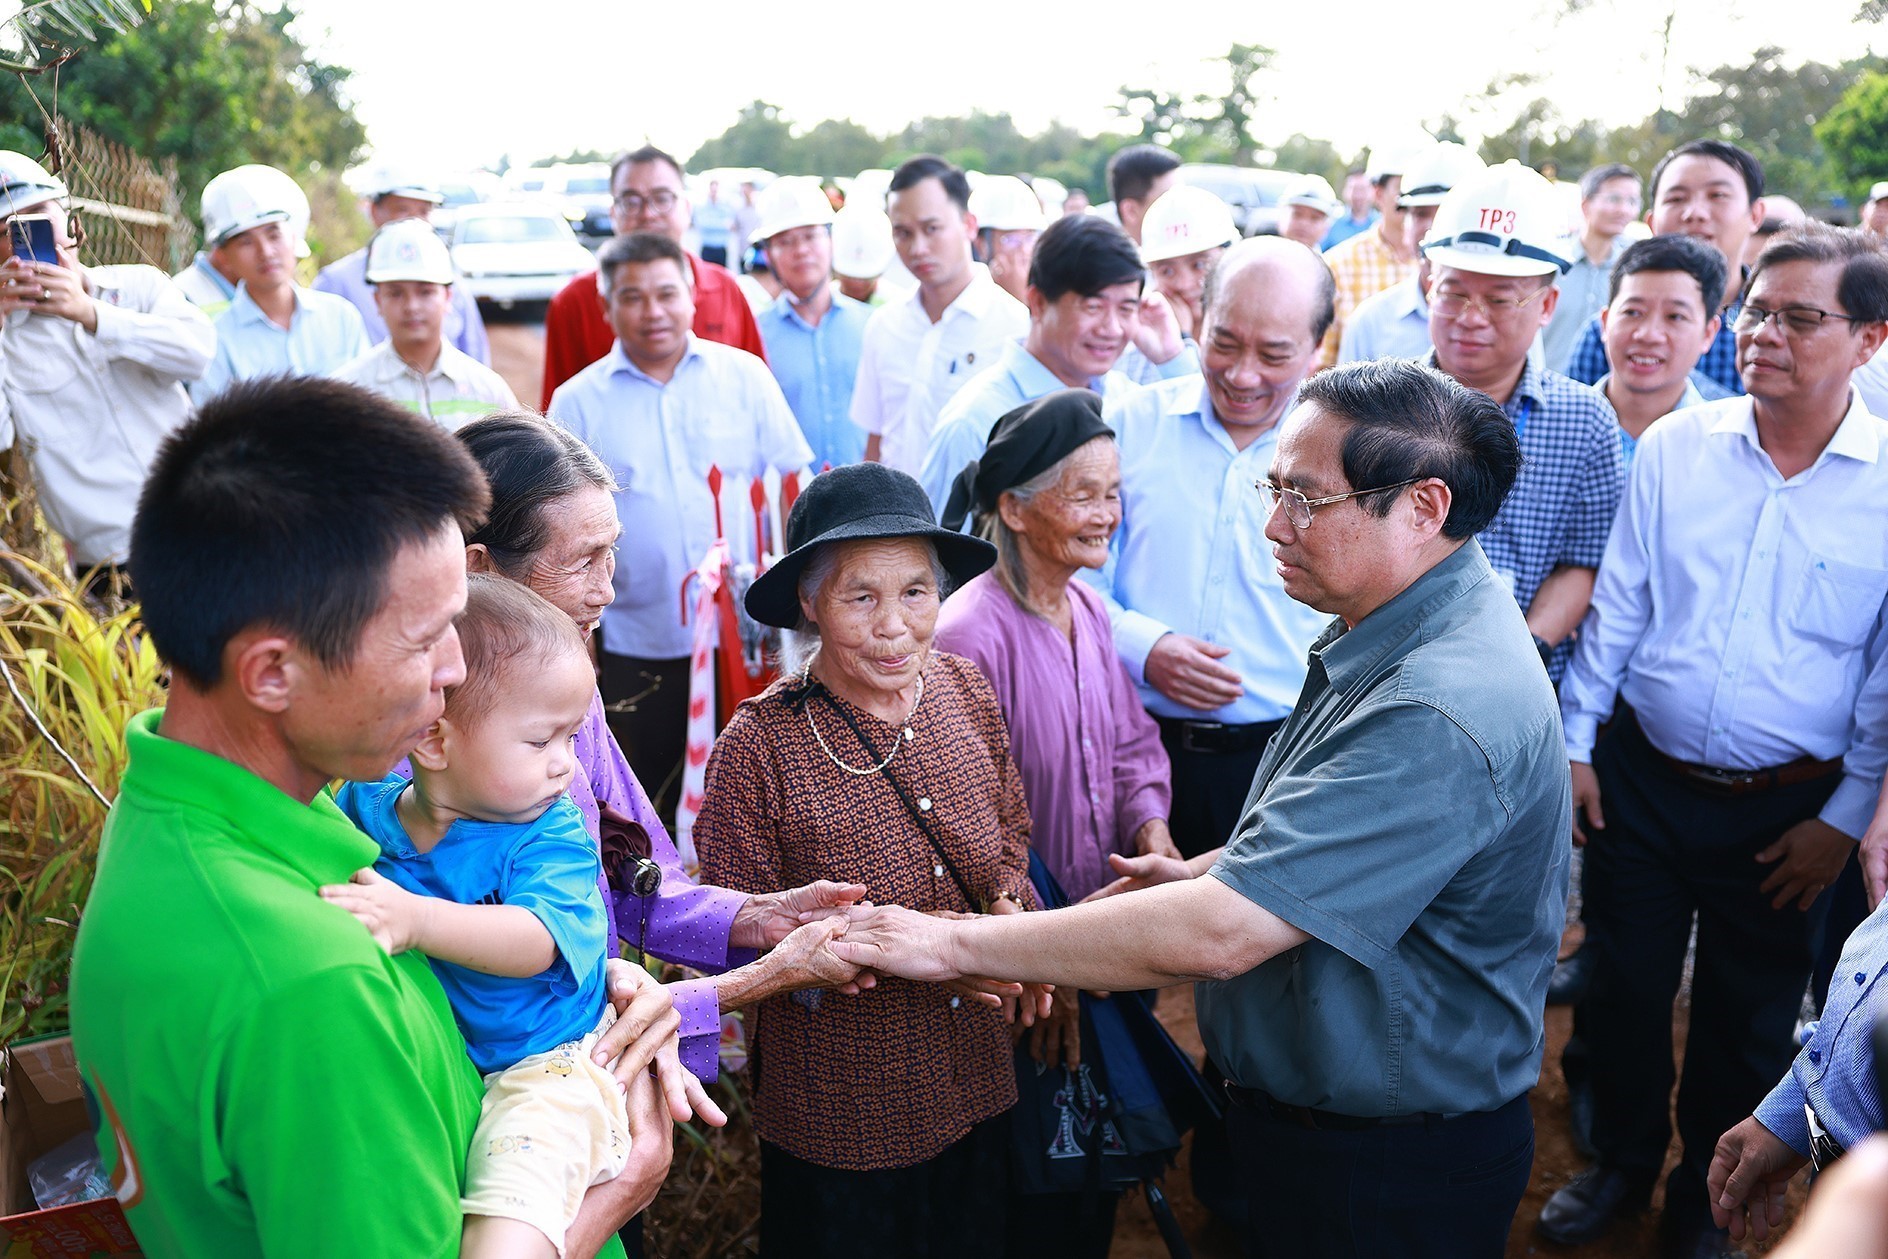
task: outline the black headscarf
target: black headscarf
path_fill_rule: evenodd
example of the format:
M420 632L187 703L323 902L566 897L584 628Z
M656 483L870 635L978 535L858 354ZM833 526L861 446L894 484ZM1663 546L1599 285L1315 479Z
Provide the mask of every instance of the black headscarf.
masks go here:
M1049 394L1004 414L993 426L984 455L966 465L953 482L941 524L945 529L960 530L973 508L979 515L995 511L1001 494L1045 472L1091 439L1114 434L1102 417L1102 398L1089 389L1066 389Z

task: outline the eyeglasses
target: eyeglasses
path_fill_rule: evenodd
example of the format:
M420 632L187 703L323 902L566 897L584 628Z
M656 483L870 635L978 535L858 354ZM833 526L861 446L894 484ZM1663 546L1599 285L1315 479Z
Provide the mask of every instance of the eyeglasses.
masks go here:
M1500 322L1514 315L1552 289L1553 285L1549 284L1523 298L1516 299L1496 297L1477 299L1458 291L1438 288L1431 292L1430 301L1435 310L1447 318L1458 318L1472 307L1491 323Z
M1287 520L1295 529L1304 530L1310 528L1315 508L1336 503L1362 495L1401 489L1414 484L1423 479L1419 477L1388 486L1354 490L1344 493L1310 500L1296 490L1279 487L1265 479L1253 482L1264 498L1268 514L1283 505Z
M665 189L660 189L646 196L635 193L626 193L615 196L613 200L615 207L630 215L640 215L646 207L664 215L674 209L678 199L675 193Z
M1840 319L1852 324L1870 322L1861 318L1805 306L1791 306L1777 311L1746 303L1733 322L1734 330L1741 333L1757 333L1768 320L1776 319L1781 329L1791 336L1806 336L1812 334L1828 319Z

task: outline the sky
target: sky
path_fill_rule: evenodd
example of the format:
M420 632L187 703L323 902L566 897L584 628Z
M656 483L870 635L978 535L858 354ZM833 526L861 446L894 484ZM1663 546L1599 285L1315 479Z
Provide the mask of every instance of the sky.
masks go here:
M612 151L649 140L683 157L733 122L744 103L764 98L800 125L843 116L883 133L921 116L1008 111L1026 132L1058 119L1088 132L1122 128L1107 109L1124 83L1191 93L1224 86L1213 62L1236 40L1277 49L1254 131L1262 144L1300 132L1333 140L1346 155L1450 111L1475 132L1474 105L1496 75L1534 72L1543 81L1483 115L1489 130L1499 130L1525 100L1546 95L1566 117L1635 122L1656 107L1661 79L1660 29L1670 16L1673 40L1663 79L1670 104L1681 103L1698 72L1748 57L1759 46L1778 44L1794 59L1838 60L1888 48L1888 27L1853 23L1859 0L1434 0L1422 5L1363 0L1328 6L1194 0L1192 4L1015 0L1005 6L945 5L915 9L878 0L818 0L800 5L733 0L704 4L467 0L417 4L372 0L300 0L297 33L326 59L354 70L349 89L380 161L420 162L444 172L589 148Z

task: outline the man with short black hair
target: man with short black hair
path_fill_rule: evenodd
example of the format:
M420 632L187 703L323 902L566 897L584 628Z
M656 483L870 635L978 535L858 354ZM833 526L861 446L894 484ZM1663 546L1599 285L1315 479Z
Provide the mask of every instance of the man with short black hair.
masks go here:
M1117 992L1194 981L1202 1040L1228 1079L1229 1127L1241 1162L1245 1253L1319 1258L1362 1255L1498 1259L1528 1181L1533 1144L1528 1092L1540 1075L1545 987L1558 943L1567 882L1569 798L1552 697L1514 603L1473 539L1498 510L1522 460L1512 425L1490 400L1410 361L1345 366L1309 379L1254 493L1269 505L1263 533L1289 596L1331 618L1309 651L1309 675L1251 783L1247 806L1223 846L1185 862L1166 857L1110 858L1131 894L1046 912L953 922L892 907L856 910L834 953L884 974L934 981L963 973ZM1241 246L1228 253L1220 274L1236 278ZM1316 258L1294 242L1271 239L1306 262Z
M1653 423L1671 412L1706 401L1690 378L1700 356L1716 336L1726 268L1721 257L1706 244L1684 235L1651 237L1627 248L1611 266L1609 304L1600 312L1610 370L1597 386L1614 410L1619 423L1623 457L1629 469L1640 438Z
M1321 346L1318 365L1325 368L1336 363L1343 329L1352 312L1366 299L1408 280L1417 270L1417 253L1405 242L1405 212L1399 201L1406 166L1421 155L1387 151L1373 152L1368 177L1378 215L1373 229L1355 234L1326 250L1324 256L1336 282L1338 313Z
M657 233L680 245L689 226L691 210L680 163L661 149L646 145L616 157L611 169L612 225L618 237L634 233ZM595 295L598 277L593 273L577 276L549 302L545 319L544 380L541 405L547 409L558 387L589 365L607 356L615 339L610 324L599 311ZM750 305L728 270L689 255L694 314L693 333L704 339L734 346L765 359L764 346Z
M1137 144L1116 151L1109 159L1106 170L1107 184L1120 226L1137 245L1141 239L1141 226L1147 211L1157 199L1177 182L1180 159L1167 149L1154 144Z
M466 600L465 534L487 511L488 490L477 464L446 431L356 387L320 378L274 378L232 385L166 442L142 491L132 532L131 567L150 641L172 672L166 708L133 718L126 733L129 758L73 953L71 1027L105 1168L119 1187L143 1254L162 1259L215 1255L352 1256L386 1259L456 1253L462 1232L460 1187L483 1091L439 981L422 953L388 954L365 929L315 895L373 865L378 847L347 822L326 790L333 779L377 780L441 717L445 691L466 678L453 621ZM617 963L610 981L622 1020L596 1047L601 1055L623 1049L633 1141L624 1175L590 1190L562 1251L589 1256L655 1194L669 1164L670 1126L642 1066L658 1055L676 1085L671 1106L690 1095L672 1056L677 1019L664 992L636 968Z
M935 155L919 155L900 165L890 180L887 205L895 250L919 286L907 297L878 308L867 325L851 407L852 420L868 434L864 457L915 475L920 470L939 411L971 377L996 363L1004 346L1025 335L1030 320L1027 308L1000 288L971 256L978 225L969 211L970 186L963 171Z
M1673 1109L1673 1008L1696 919L1687 1046L1675 1109L1683 1153L1666 1183L1663 1222L1671 1255L1722 1256L1729 1242L1708 1213L1729 1205L1707 1193L1708 1164L1720 1135L1751 1114L1790 1064L1792 1032L1811 970L1812 904L1851 865L1880 789L1888 725L1881 674L1888 651L1888 531L1872 526L1888 496L1888 429L1855 396L1850 377L1888 339L1888 250L1860 232L1815 224L1781 235L1760 257L1735 324L1747 395L1681 410L1655 423L1642 439L1560 702L1573 786L1575 842L1586 841L1583 913L1594 970L1582 1016L1592 1056L1597 1163L1550 1198L1539 1218L1543 1236L1573 1245L1599 1236L1617 1215L1643 1207L1666 1161Z
M716 538L716 503L706 478L711 466L731 478L803 470L813 456L775 379L760 358L695 335L691 257L666 233L635 233L608 241L598 253L599 270L589 282L617 337L609 354L558 388L547 414L590 446L623 487L614 496L621 528L612 602L599 625L602 690L619 743L665 821L671 820L679 796L686 737L692 629L681 621L677 600L684 579L701 561Z
M1609 163L1589 169L1580 179L1582 229L1580 246L1570 269L1555 282L1560 293L1554 315L1541 335L1546 367L1564 374L1576 343L1589 320L1607 303L1609 270L1629 243L1624 230L1638 217L1642 201L1638 174L1628 165Z

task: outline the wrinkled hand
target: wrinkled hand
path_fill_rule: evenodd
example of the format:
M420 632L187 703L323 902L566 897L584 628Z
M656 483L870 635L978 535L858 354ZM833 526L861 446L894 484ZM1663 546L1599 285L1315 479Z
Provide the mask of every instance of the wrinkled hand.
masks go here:
M1584 847L1590 840L1582 825L1583 816L1594 830L1602 832L1605 828L1601 800L1601 792L1596 773L1590 763L1573 761L1569 763L1572 786L1572 837L1575 847Z
M1819 1176L1803 1217L1796 1223L1782 1246L1770 1253L1773 1259L1888 1259L1888 1136L1872 1136L1845 1154L1830 1170Z
M850 912L850 924L844 936L832 941L830 946L835 955L844 961L875 972L919 981L940 983L963 978L953 961L953 922L949 918L921 913L898 906L875 906L868 909L853 908Z
M1176 855L1150 853L1131 858L1109 853L1109 866L1120 877L1078 902L1085 903L1170 882L1185 880L1194 876L1187 862Z
M1170 631L1157 641L1146 659L1144 670L1147 681L1161 693L1175 702L1200 711L1212 711L1235 701L1244 693L1242 676L1218 662L1230 653L1230 648Z
M737 913L730 930L730 943L738 947L771 948L778 945L814 914L847 907L861 900L868 891L864 885L821 880L794 889L751 896Z
M860 968L837 957L831 950L832 941L846 935L850 920L842 915L799 925L787 935L769 956L784 967L791 986L789 990L819 987L837 988L853 984L861 974ZM865 971L866 987L872 986L870 973Z
M1162 819L1150 819L1137 830L1134 839L1137 854L1141 856L1157 855L1177 859L1183 859L1172 837L1167 820Z
M606 990L617 1019L598 1039L592 1054L593 1060L608 1067L626 1087L652 1069L671 1116L679 1123L697 1115L712 1126L723 1126L727 1117L707 1094L702 1082L680 1064L678 1031L681 1023L668 990L645 970L621 959L611 959L606 965Z
M1179 355L1184 347L1182 320L1190 320L1190 316L1157 291L1143 294L1137 325L1132 339L1134 344L1151 363L1163 365Z
M1807 1162L1752 1116L1719 1137L1707 1175L1707 1188L1712 1216L1718 1227L1728 1228L1733 1239L1742 1240L1747 1234L1760 1241L1782 1224L1789 1180Z
M1031 1056L1038 1062L1051 1067L1063 1064L1071 1070L1080 1066L1080 992L1070 989L1053 993L1050 1011L1027 1033Z
M1772 907L1781 909L1794 899L1799 910L1808 910L1817 896L1837 878L1857 847L1854 840L1820 820L1812 818L1794 826L1755 857L1761 863L1779 863L1760 887L1761 892L1776 891Z
M348 884L326 885L318 890L322 899L343 909L363 924L377 942L392 956L419 946L427 900L410 892L368 867L355 871Z

